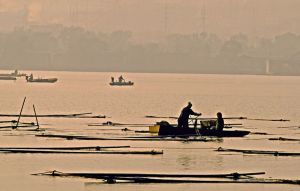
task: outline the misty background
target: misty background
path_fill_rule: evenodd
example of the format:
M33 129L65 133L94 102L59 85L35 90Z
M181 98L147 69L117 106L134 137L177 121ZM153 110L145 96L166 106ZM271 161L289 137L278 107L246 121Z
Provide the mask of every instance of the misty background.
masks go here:
M141 72L210 73L296 75L300 75L300 0L150 0L10 0L0 0L0 69L90 71Z

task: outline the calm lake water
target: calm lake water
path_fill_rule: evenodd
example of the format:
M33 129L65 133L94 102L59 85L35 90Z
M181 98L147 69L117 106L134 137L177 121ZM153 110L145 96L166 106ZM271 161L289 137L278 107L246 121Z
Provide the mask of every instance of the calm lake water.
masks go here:
M1 100L0 113L18 114L24 97L28 97L23 112L27 114L33 114L32 105L34 103L38 114L63 114L88 112L109 116L109 119L61 119L39 118L42 128L46 129L45 133L62 134L87 135L105 137L146 136L132 132L124 132L116 127L90 127L87 123L100 123L108 121L123 123L156 123L159 119L146 119L144 115L171 116L177 116L188 101L192 101L194 111L203 113L203 117L214 117L219 110L226 117L240 117L272 119L290 119L290 122L273 122L250 120L231 120L224 123L243 123L243 127L235 128L259 132L269 133L269 135L250 134L244 138L225 138L215 142L195 142L191 143L175 142L86 141L44 138L34 136L42 132L35 132L18 130L0 131L0 146L81 146L130 145L133 150L163 150L165 154L156 156L110 155L37 154L0 154L0 190L44 191L63 190L81 191L112 190L197 190L201 189L230 191L235 190L256 190L291 191L300 190L300 186L289 185L221 184L117 184L113 185L103 184L99 181L76 178L57 178L42 176L33 176L29 174L54 170L66 172L133 172L156 173L196 173L200 174L211 173L250 172L263 171L267 173L263 177L299 179L300 163L300 157L280 157L259 155L245 155L237 153L221 153L213 151L219 147L242 149L255 149L300 152L300 142L278 141L271 141L267 138L283 137L300 139L300 77L268 76L165 74L147 74L135 73L121 74L127 79L135 82L134 87L112 87L108 85L111 76L119 77L119 73L42 72L41 72L34 71L35 76L55 77L59 79L57 83L51 84L26 83L22 77L16 81L0 81ZM33 118L23 118L22 121L32 122ZM147 130L147 127L139 128L127 127L131 129ZM11 120L16 118L1 118L0 120Z

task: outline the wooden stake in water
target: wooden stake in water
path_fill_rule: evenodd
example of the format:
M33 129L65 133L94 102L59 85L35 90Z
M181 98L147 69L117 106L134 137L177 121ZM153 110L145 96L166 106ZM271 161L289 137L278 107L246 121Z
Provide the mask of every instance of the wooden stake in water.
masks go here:
M12 129L16 129L18 126L21 116L22 112L26 99L26 97L24 97L23 103L21 108L20 113L18 117L17 123L15 127Z
M33 108L36 120L37 129L39 129L39 124L36 112L35 105L33 103Z

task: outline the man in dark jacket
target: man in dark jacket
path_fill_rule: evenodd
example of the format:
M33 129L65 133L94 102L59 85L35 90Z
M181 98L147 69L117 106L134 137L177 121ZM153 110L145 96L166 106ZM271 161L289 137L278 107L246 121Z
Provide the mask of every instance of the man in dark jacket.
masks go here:
M222 132L224 127L224 120L222 116L222 113L220 112L217 113L217 118L216 129L217 131Z
M195 112L191 109L192 105L192 104L190 101L186 107L182 109L181 113L178 119L178 127L181 128L187 128L189 127L188 122L190 114L191 115L200 116L201 114L202 113L197 113Z

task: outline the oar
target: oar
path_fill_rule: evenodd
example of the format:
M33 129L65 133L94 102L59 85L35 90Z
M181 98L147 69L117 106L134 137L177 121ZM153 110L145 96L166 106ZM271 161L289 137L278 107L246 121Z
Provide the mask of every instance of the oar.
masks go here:
M26 97L24 97L24 98L20 112L17 122L16 126L12 129L16 129L18 127L20 118L21 118L22 111L26 100Z

